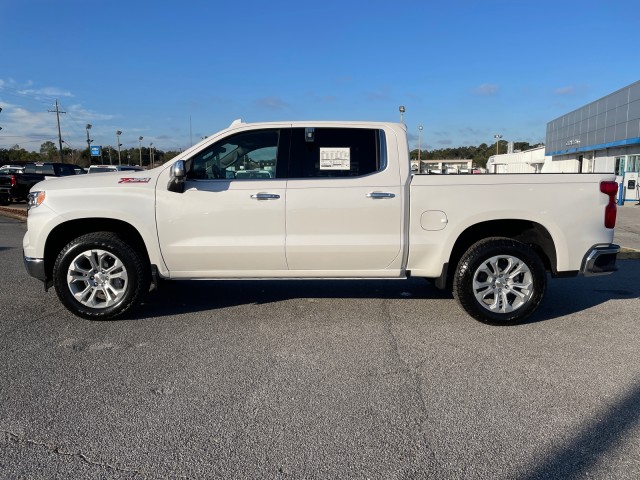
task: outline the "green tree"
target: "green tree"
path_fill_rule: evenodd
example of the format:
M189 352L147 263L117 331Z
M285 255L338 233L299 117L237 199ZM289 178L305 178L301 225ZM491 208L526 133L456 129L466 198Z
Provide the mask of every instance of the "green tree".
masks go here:
M40 154L44 160L51 161L55 161L59 158L58 154L58 150L55 144L51 141L47 141L42 143L40 147Z
M34 152L30 152L24 149L19 147L19 145L15 145L9 149L0 149L0 165L15 163L20 162L31 162L41 160L39 153Z

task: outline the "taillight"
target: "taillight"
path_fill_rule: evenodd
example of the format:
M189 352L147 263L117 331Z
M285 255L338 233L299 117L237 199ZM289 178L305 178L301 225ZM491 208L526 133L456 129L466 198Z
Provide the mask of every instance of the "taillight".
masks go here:
M605 208L605 214L604 223L606 228L613 228L615 227L617 212L617 208L615 200L615 196L618 191L618 184L614 181L602 181L600 184L600 191L605 194L609 196L609 202Z
M16 177L15 175L11 175L11 185L13 188L16 184Z

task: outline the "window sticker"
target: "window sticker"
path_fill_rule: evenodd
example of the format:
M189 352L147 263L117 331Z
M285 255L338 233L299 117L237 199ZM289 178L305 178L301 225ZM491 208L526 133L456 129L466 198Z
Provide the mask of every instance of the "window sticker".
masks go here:
M320 147L320 170L350 170L350 147L336 148L326 148Z

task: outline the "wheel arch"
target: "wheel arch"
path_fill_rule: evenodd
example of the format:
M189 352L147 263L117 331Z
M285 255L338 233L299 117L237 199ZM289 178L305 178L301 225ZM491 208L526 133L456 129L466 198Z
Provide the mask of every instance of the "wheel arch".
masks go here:
M95 218L82 218L68 221L56 226L48 235L44 250L45 272L48 279L52 278L53 268L57 257L60 251L70 242L74 239L82 235L95 232L111 232L116 234L126 240L134 248L143 255L148 264L150 264L150 259L146 245L142 236L138 230L132 225L124 221L115 219Z
M519 241L532 247L540 257L546 270L551 271L553 275L557 274L557 258L555 244L549 232L543 225L529 220L509 219L502 219L483 222L470 226L459 235L452 249L448 264L443 268L442 277L436 282L439 287L451 289L455 270L464 253L475 243L486 238L495 237L503 237Z

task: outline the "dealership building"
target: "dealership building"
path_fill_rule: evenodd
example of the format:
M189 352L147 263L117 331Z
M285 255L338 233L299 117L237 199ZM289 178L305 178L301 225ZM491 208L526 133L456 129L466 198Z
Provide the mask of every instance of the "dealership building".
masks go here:
M623 198L627 201L635 201L638 197L638 173L640 169L640 81L632 84L562 116L548 123L546 131L546 155L549 166L546 171L587 172L615 172L618 183L623 185Z
M547 123L545 146L523 151L514 151L510 141L508 153L493 155L487 161L487 172L495 174L510 173L615 173L620 189L619 202L640 200L640 82L636 82ZM461 173L461 165L455 165L459 171L450 171L447 165L441 163L437 165L412 165L412 169L425 173Z

